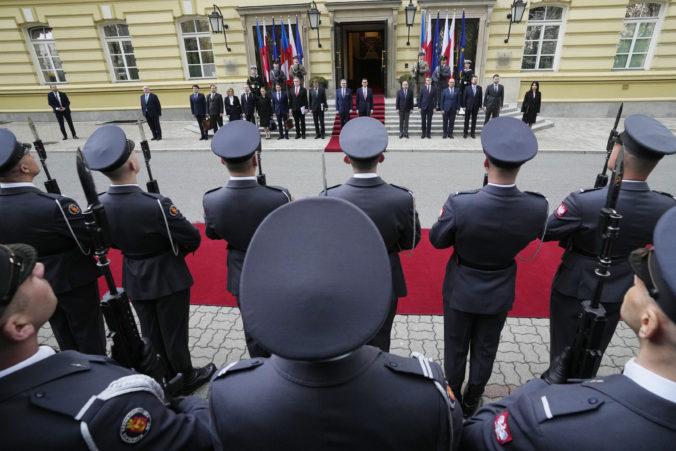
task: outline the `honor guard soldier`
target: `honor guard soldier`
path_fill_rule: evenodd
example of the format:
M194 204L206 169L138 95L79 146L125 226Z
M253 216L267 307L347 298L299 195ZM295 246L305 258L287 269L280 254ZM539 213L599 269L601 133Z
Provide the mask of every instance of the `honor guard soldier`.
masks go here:
M642 248L630 253L629 263L635 273L633 285L626 294L621 309L622 318L637 335L639 342L638 355L627 362L621 375L614 375L566 385L566 359L558 359L556 375L548 381L537 379L529 382L507 398L484 407L466 423L462 434L463 448L489 450L517 449L524 450L567 450L634 449L671 450L676 440L676 297L676 208L671 208L659 221L654 232L654 248Z
M487 172L487 185L480 189L460 192L450 196L443 207L439 218L430 231L429 237L433 247L440 249L454 246L454 252L447 266L443 287L444 319L445 373L453 391L459 393L464 380L467 352L471 348L468 384L461 399L465 416L471 415L479 407L483 391L490 377L502 330L508 313L514 304L517 266L515 258L529 243L542 235L548 212L547 200L540 194L520 191L515 183L521 165L536 156L538 145L533 132L520 120L505 116L489 123L482 134L481 139L485 155L484 166Z
M188 329L190 290L193 281L184 257L198 248L201 240L199 230L187 220L174 205L170 199L159 194L145 192L137 185L137 175L141 167L135 153L133 141L127 140L122 129L114 125L106 125L97 129L84 144L83 155L89 168L101 172L111 180L111 187L98 197L106 211L113 247L120 249L123 255L123 285L138 315L143 335L149 338L155 350L163 357L172 373L182 373L184 377L183 394L189 394L209 380L215 369L213 363L201 368L193 368L188 345Z
M289 69L290 80L297 77L301 81L301 85L303 85L306 74L306 70L302 64L300 64L298 55L293 55L293 63Z
M29 153L31 146L17 141L13 133L6 129L0 129L0 218L0 242L21 242L29 244L37 249L39 260L45 267L45 276L57 296L58 302L54 314L49 320L60 350L72 349L87 353L106 355L106 342L97 281L100 274L90 250L92 244L90 236L85 227L83 214L79 206L73 199L58 194L44 193L32 183L40 172L40 168L33 155Z
M389 258L379 231L363 212L348 202L334 198L316 197L293 202L274 211L261 223L250 244L242 272L241 287L241 309L244 322L255 339L272 353L272 357L235 362L221 369L211 383L209 399L212 424L221 443L226 449L269 450L420 450L453 449L461 437L462 415L438 365L418 354L413 359L392 355L365 344L378 332L390 307L392 285Z
M0 404L2 447L7 450L68 449L112 450L129 449L183 449L212 450L212 437L206 401L193 397L176 400L168 404L160 385L150 377L134 373L104 356L83 354L72 350L55 353L51 347L38 345L38 331L56 309L57 299L44 276L45 269L33 247L25 244L0 245Z
M474 72L471 66L472 60L464 60L464 67L460 74L460 80L459 84L461 99L461 105L465 106L464 98L465 88L472 84L472 77L474 76Z
M387 183L377 175L377 164L384 162L388 139L387 130L381 122L372 118L357 118L347 123L340 134L340 146L346 155L345 162L351 164L354 175L346 183L328 189L325 195L341 198L351 202L362 210L373 220L381 234L389 255L393 286L390 308L381 329L369 344L381 348L385 353L389 351L391 330L397 307L398 298L407 296L406 283L399 255L401 250L411 250L417 246L421 237L421 229L412 192L406 188Z
M432 75L432 79L436 88L437 96L438 97L437 104L438 105L440 100L441 94L444 90L448 88L449 81L452 76L452 69L447 65L448 59L445 55L441 59L440 63L434 71Z
M414 64L411 70L412 82L411 90L412 88L413 93L419 93L421 88L425 85L425 81L426 75L429 71L429 66L425 58L425 52L421 51L418 54L418 61ZM418 97L414 106L418 106L419 98Z
M205 193L203 200L206 236L211 239L224 239L227 243L227 289L236 298L239 306L239 290L241 271L249 243L255 231L268 214L278 207L291 201L292 197L286 188L258 184L255 173L258 163L256 155L261 149L259 129L254 125L245 121L235 121L220 129L212 141L211 149L227 168L231 176L226 186L214 189ZM257 345L248 333L246 323L244 329L248 352L253 357L269 356L268 352Z
M676 153L676 136L657 120L641 114L627 116L624 123L625 129L615 146L608 162L608 167L613 168L620 149L624 147L624 174L615 210L622 216L619 234L615 242L610 275L605 282L601 300L606 312L606 323L600 348L603 353L610 341L619 320L622 297L632 283L632 272L627 258L631 250L650 243L655 224L664 212L676 205L676 201L671 195L651 190L647 183L648 176L664 155ZM604 188L586 189L571 193L550 216L545 241L558 240L566 250L552 284L550 307L550 360L560 354L566 346L572 345L582 301L591 299L596 285L595 271L600 240L598 235L599 213L605 205L608 189Z
M273 60L273 67L270 72L270 76L272 84L272 86L279 85L285 87L287 79L286 75L280 68L280 64L279 60Z
M265 80L264 80L263 76L258 74L256 65L250 65L250 74L247 79L247 84L252 92L256 97L256 98L260 97L260 89L262 86L266 86Z

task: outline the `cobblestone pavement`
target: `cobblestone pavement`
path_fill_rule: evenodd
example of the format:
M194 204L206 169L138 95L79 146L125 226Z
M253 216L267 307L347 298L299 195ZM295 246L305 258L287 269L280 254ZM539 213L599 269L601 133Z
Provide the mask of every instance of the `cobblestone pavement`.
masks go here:
M533 318L508 318L504 329L492 375L484 395L486 401L492 401L504 397L529 380L539 376L547 368L549 357L549 320ZM248 358L243 332L241 317L237 308L209 306L191 306L190 321L190 345L194 366L200 366L213 361L218 368L234 361ZM428 315L397 315L393 325L391 353L409 357L412 352L420 352L443 366L443 317ZM599 375L619 373L628 359L635 355L638 348L638 341L634 333L624 322L620 322L600 367ZM40 342L56 347L56 343L48 324L40 332ZM203 386L196 394L203 397L207 397L207 387Z

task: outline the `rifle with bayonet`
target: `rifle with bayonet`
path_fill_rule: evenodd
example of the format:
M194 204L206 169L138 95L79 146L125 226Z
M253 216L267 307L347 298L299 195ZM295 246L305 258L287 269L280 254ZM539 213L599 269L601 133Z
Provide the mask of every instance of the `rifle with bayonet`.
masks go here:
M109 330L108 336L113 342L111 349L112 358L123 366L134 369L155 379L163 388L166 393L172 395L177 395L183 385L183 376L180 372L170 380L166 363L155 351L147 338L141 337L134 319L126 292L116 286L110 267L110 261L107 257L111 242L109 232L109 226L104 208L99 200L91 173L84 160L81 152L78 147L76 159L77 172L87 200L88 206L84 213L85 225L87 230L93 238L93 253L97 260L97 264L102 270L109 291L103 297L101 301L101 308Z
M257 180L258 184L265 186L266 184L266 177L262 170L262 168L261 149L259 148L256 153L257 153L257 159L258 171Z
M603 168L601 173L597 174L596 181L594 187L597 188L605 187L608 182L608 177L606 173L608 167L608 163L614 147L615 142L616 142L619 135L617 129L622 114L623 108L623 101L619 108L614 125L613 129L611 129L606 148L606 156Z
M61 194L57 181L51 177L46 163L47 155L44 145L39 136L36 127L29 115L27 119L31 132L34 138L33 145L38 156L47 179L44 183L47 192L54 194Z
M140 133L141 139L140 143L144 158L146 167L148 174L149 180L146 185L148 192L153 193L159 194L160 193L157 181L153 177L150 165L151 154L148 142L145 135L141 119L137 118L137 123Z

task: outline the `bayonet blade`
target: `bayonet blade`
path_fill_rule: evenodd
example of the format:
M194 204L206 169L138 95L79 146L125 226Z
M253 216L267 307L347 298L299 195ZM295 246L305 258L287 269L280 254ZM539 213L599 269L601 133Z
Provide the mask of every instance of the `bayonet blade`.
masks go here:
M32 134L34 138L34 141L40 141L40 139L37 130L33 121L30 116L29 114L27 117L27 121Z
M143 123L140 117L137 118L137 123L139 130L141 138L141 141L147 141L143 127Z

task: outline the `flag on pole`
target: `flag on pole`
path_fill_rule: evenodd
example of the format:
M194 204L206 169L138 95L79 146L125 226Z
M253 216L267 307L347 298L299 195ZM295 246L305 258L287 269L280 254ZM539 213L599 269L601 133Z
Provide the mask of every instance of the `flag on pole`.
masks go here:
M448 14L447 12L444 33L444 43L442 51L442 56L446 56L448 59L448 64L451 69L451 73L453 73L454 64L453 59L453 52L455 45L455 39L454 35L455 31L455 13L449 30L448 23Z
M272 23L272 33L273 57L273 61L276 61L279 57L277 45L275 27L275 21L273 16Z
M426 36L425 31L425 13L423 10L422 14L421 29L420 42L420 46L419 51L425 51L425 40Z
M434 71L439 65L440 56L441 48L439 28L440 17L438 11L435 30L434 41L433 53L432 58L432 63L430 67L430 73L434 73Z
M289 69L292 62L292 50L291 45L287 37L283 21L281 18L281 47L280 51L281 59L281 69L286 76L287 80L287 85L293 85L293 81L289 79Z
M431 15L432 14L428 13L428 22L426 27L426 31L425 50L426 55L425 57L429 67L431 68L432 62L432 44L433 46L432 40L431 19ZM431 72L431 71L426 74L427 77Z
M465 28L465 13L463 9L462 20L462 28L460 44L459 58L458 63L458 67L459 71L463 69L464 67L464 52L466 43Z
M270 84L269 66L268 59L268 46L266 28L266 23L264 19L263 28L263 34L264 38L262 38L260 30L257 19L256 21L257 35L259 44L259 48L262 64L262 70L266 81L269 86Z
M296 45L293 32L291 22L289 17L288 26L288 38L291 48L291 58L289 62L290 67L293 63L292 59L294 58L292 57L297 55Z
M299 59L299 63L303 65L303 53L301 37L300 30L298 24L298 19L296 16L296 46L297 54Z

